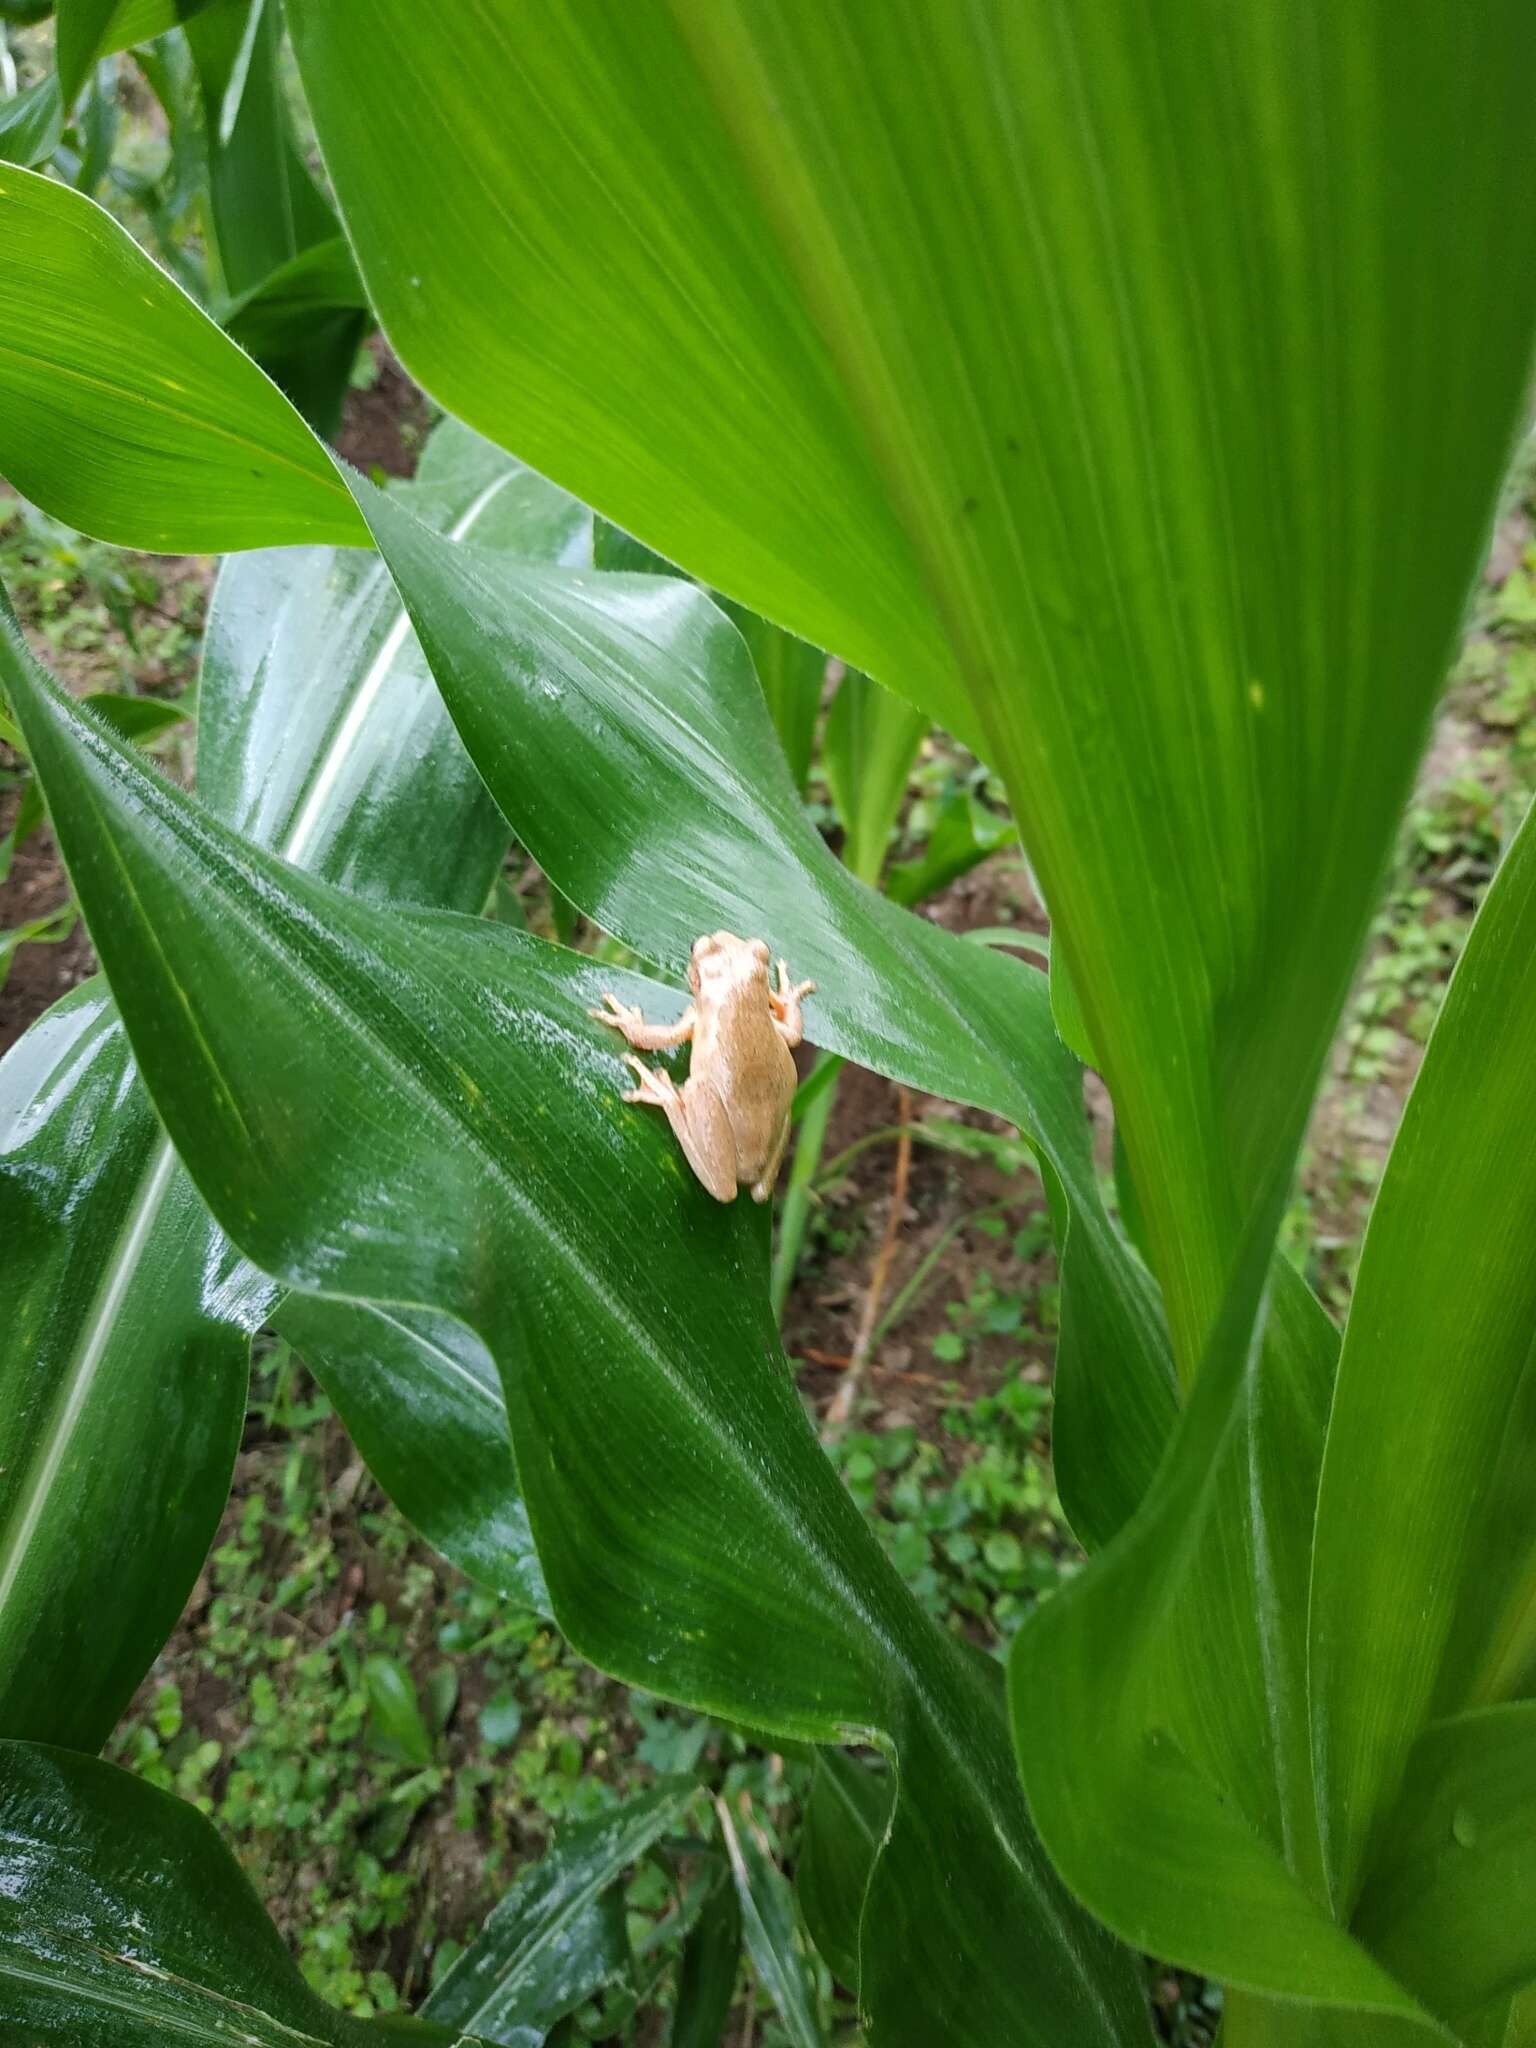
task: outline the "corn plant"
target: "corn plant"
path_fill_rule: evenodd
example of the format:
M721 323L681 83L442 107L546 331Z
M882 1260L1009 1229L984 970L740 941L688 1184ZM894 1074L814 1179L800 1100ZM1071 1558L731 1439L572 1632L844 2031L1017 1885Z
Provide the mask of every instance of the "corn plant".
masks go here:
M0 161L50 166L77 188L134 208L146 223L163 262L261 364L322 435L333 433L360 343L369 325L367 301L339 223L305 160L285 96L281 7L247 0L63 0L57 11L54 72L0 103ZM168 158L163 172L152 174L118 156L120 66L130 58L164 114Z
M30 172L0 168L0 471L56 517L123 545L252 556L256 575L363 578L367 612L304 677L361 664L361 691L327 700L403 814L451 761L452 797L382 849L338 796L340 756L247 619L243 743L201 761L197 799L167 784L48 680L7 627L0 671L107 978L47 1020L8 1079L6 1501L0 1547L0 1672L13 1777L0 1982L27 2039L149 2039L163 1974L336 2041L351 2027L276 2003L202 1889L208 1951L88 1932L67 1880L93 1865L107 1916L147 1862L173 1898L178 1816L132 1868L106 1846L127 1793L106 1767L33 1745L93 1746L157 1646L222 1487L249 1330L280 1301L349 1377L358 1442L420 1526L521 1588L602 1669L765 1735L824 1747L800 1901L876 2044L1145 2044L1138 1950L1224 1982L1226 2048L1516 2047L1536 2027L1536 1735L1532 1493L1536 838L1517 836L1477 918L1386 1169L1342 1333L1274 1247L1302 1133L1521 423L1536 323L1536 198L1523 9L1305 0L829 5L783 0L356 8L290 0L289 29L350 250L391 343L489 466L476 493L412 502L339 466L260 371L86 197ZM763 937L817 985L810 1032L820 1049L1013 1121L1038 1153L1062 1261L1054 1468L1087 1567L1024 1626L1003 1674L917 1610L818 1448L776 1347L763 1210L711 1201L624 1083L600 997L675 1015L693 939L720 928ZM1052 976L938 930L860 884L807 823L740 631L702 587L593 566L587 504L703 584L889 687L998 771L1052 916ZM442 823L515 831L564 895L643 964L622 972L464 912L483 877ZM1081 1054L1108 1083L1141 1251L1105 1209L1083 1111ZM465 521L502 474L549 514L495 546ZM408 645L415 683L408 749L368 715Z

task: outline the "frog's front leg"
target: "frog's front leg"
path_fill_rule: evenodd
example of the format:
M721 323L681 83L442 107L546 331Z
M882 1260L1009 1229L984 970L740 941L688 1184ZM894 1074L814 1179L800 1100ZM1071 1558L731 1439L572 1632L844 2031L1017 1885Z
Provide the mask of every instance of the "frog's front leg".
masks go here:
M649 1068L632 1053L624 1059L637 1076L638 1086L622 1096L623 1101L661 1106L693 1172L707 1191L720 1202L734 1201L737 1191L735 1138L723 1103L714 1089L691 1078L680 1091L666 1070Z
M799 984L791 984L786 960L781 959L777 962L779 981L778 990L770 989L769 1000L774 1022L786 1044L792 1049L800 1044L803 1038L802 999L816 990L816 984L812 979Z
M695 1018L695 1008L691 1003L674 1025L647 1023L639 1007L624 1004L611 992L605 992L603 998L609 1009L591 1008L588 1015L620 1032L631 1046L643 1050L657 1050L674 1048L688 1042L692 1036Z

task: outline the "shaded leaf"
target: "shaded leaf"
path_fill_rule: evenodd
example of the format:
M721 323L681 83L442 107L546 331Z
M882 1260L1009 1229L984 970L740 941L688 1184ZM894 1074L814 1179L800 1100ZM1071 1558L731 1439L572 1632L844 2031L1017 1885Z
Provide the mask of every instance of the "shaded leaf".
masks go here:
M134 1072L121 1029L99 983L57 1005L0 1063L0 1220L15 1308L0 1327L5 1442L0 1490L0 1730L94 1749L104 1740L184 1603L222 1512L244 1407L248 1342L280 1293L236 1256L178 1165ZM205 801L258 838L370 895L416 894L477 909L501 857L507 835L452 730L382 566L368 553L292 549L227 563L210 607L201 681L200 781ZM305 1329L316 1365L383 1480L403 1485L405 1509L473 1570L543 1606L500 1402L476 1401L445 1361L472 1366L474 1339L429 1314L396 1309L390 1321L334 1303L313 1303ZM460 537L481 530L501 546L581 550L588 525L578 507L463 429L434 434L407 499ZM104 1613L98 1564L103 1541L114 1553L114 1595Z
M856 671L843 676L829 712L823 744L823 770L846 832L841 856L854 874L871 885L878 885L890 836L902 804L917 750L928 729L928 721L911 706Z
M685 1943L679 1973L669 2048L719 2048L734 2000L742 1948L741 1910L734 1881L729 1877L711 1890Z
M870 1918L898 1944L864 1969L864 1996L893 2043L1013 2038L1051 2045L1091 2026L1106 2041L1144 2038L1145 2012L1128 1962L1058 1888L1027 1827L992 1674L923 1615L819 1448L780 1356L766 1306L764 1213L712 1201L686 1171L667 1131L618 1100L618 1066L606 1033L585 1014L605 986L655 1012L667 991L487 921L362 903L246 845L156 779L13 650L6 678L75 883L160 1110L213 1209L264 1267L311 1291L432 1304L474 1326L498 1363L527 1507L556 1620L579 1651L620 1678L782 1738L836 1741L870 1730L900 1757L903 1796L872 1884ZM935 1908L922 1874L958 1833L962 1877ZM721 1543L722 1528L750 1532L743 1547Z
M716 1809L730 1859L740 1909L744 1939L759 1980L772 2001L793 2048L822 2048L824 2037L817 2010L814 1979L796 1928L793 1897L788 1881L772 1861L749 1818L739 1831L724 1800L716 1800Z
M1346 1912L1357 1894L1373 1842L1397 1798L1411 1751L1426 1721L1512 1696L1534 1661L1531 1588L1536 1565L1536 1524L1527 1469L1516 1512L1497 1479L1507 1433L1518 1451L1530 1442L1536 1274L1527 1251L1536 1227L1536 1159L1527 1138L1536 1117L1536 1070L1528 1031L1536 992L1536 832L1528 818L1511 844L1473 926L1404 1112L1367 1231L1345 1336L1319 1494L1311 1621L1311 1659L1319 1788L1332 1889Z
M58 146L62 130L62 110L57 79L50 77L0 103L0 161L28 167L46 161Z
M818 1754L795 1877L796 1896L812 1940L839 1981L856 1993L859 1985L859 1931L868 1883L888 1825L894 1788L888 1775L880 1774L842 1754L829 1751Z
M699 1788L690 1779L667 1780L591 1820L566 1826L538 1862L526 1866L494 1909L477 1937L434 1989L423 2010L424 2016L510 2048L538 2048L550 2026L628 1968L630 1962L620 1879L654 1842L678 1823Z
M411 1306L334 1302L318 1296L290 1295L275 1314L275 1327L292 1342L330 1398L375 1479L433 1547L468 1574L541 1613L549 1605L517 1479L499 1378L481 1340L454 1319Z
M453 2037L442 2028L365 2023L331 2010L310 1991L267 1915L212 1825L192 1807L103 1762L59 1750L8 1741L0 1743L0 1851L7 1877L0 1895L0 1999L6 2026L18 2041L67 2044L67 2048L161 2048L172 2039L200 2048L293 2048L296 2040L349 2048L403 2038L446 2048Z

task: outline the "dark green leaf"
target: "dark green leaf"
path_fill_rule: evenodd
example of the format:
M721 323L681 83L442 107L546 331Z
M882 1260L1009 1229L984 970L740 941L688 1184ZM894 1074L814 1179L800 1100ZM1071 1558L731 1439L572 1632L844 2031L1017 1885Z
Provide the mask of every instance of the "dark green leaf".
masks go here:
M185 1601L223 1507L243 1412L248 1341L278 1293L233 1253L177 1164L132 1067L121 1029L98 983L53 1010L0 1064L0 1223L16 1308L0 1325L5 1450L0 1481L0 1730L94 1748L104 1739ZM263 842L377 897L416 895L478 909L507 837L447 719L386 574L374 556L353 551L289 550L227 563L211 606L201 684L200 783L207 804ZM368 1458L422 1528L470 1568L543 1607L501 1407L472 1394L476 1340L428 1312L313 1302L298 1310L313 1359ZM434 434L406 499L449 531L558 555L584 546L586 518L570 501L461 428ZM100 1599L101 1544L115 1559L111 1602Z
M716 1808L729 1855L740 1908L745 1942L761 1985L769 1995L793 2048L822 2048L824 2038L817 2009L814 1978L796 1926L792 1891L786 1878L773 1863L749 1816L739 1831L724 1800L716 1800Z
M895 1786L888 1773L878 1773L839 1752L825 1751L818 1755L796 1872L796 1895L812 1940L839 1981L856 1993L859 1985L859 1930L869 1881L889 1820Z
M58 145L62 129L62 108L57 79L50 77L0 103L0 161L30 166L46 161Z
M366 1464L394 1502L441 1554L476 1578L539 1612L548 1612L548 1601L517 1480L499 1378L481 1340L454 1319L409 1306L336 1302L318 1296L290 1295L276 1314L275 1325L291 1342L329 1395Z
M90 693L82 700L125 738L140 744L148 744L188 718L188 710L180 703L149 697L102 691Z
M409 1670L398 1659L380 1653L366 1658L361 1672L369 1706L373 1734L377 1744L417 1768L426 1768L432 1760L432 1743L421 1708L420 1699Z
M734 1881L728 1876L711 1891L685 1944L681 1961L669 2048L719 2048L734 2000L742 1947L741 1911Z
M1029 1835L991 1672L925 1618L820 1450L779 1354L766 1304L765 1216L750 1205L714 1203L685 1170L668 1131L618 1100L620 1072L607 1034L585 1014L606 986L655 1011L668 992L487 921L362 903L246 845L158 780L12 648L6 679L72 875L157 1104L212 1208L264 1267L307 1289L379 1300L428 1302L474 1326L498 1363L527 1507L557 1622L579 1650L607 1670L708 1713L802 1741L873 1731L900 1757L903 1794L871 1887L869 1914L883 1941L865 1961L862 1994L893 2044L955 2039L1055 2044L1087 2032L1126 2044L1144 2036L1145 2014L1127 1959L1070 1903ZM961 1874L936 1907L924 1875L939 1854ZM721 1527L751 1530L750 1548L721 1544Z
M388 499L359 483L359 499L406 601L445 700L480 774L540 866L594 921L682 978L694 936L722 926L763 937L818 989L807 1006L807 1031L816 1044L929 1091L988 1108L1014 1121L1041 1150L1061 1238L1065 1294L1056 1440L1061 1495L1084 1541L1102 1541L1135 1505L1159 1457L1175 1407L1159 1313L1148 1277L1110 1225L1100 1199L1077 1067L1058 1039L1044 977L1014 960L967 943L864 889L824 846L786 773L739 637L704 594L679 580L510 568L471 549L450 551Z
M164 2048L172 2041L194 2048L295 2048L299 2042L334 2048L381 2048L394 2030L348 2018L328 2008L305 1985L285 1946L214 1828L194 1808L105 1763L67 1752L8 1741L0 1743L0 1856L7 1876L0 1898L0 2020L8 2039L31 2048ZM449 2031L420 2025L411 2031L421 2048L449 2048Z
M339 226L295 147L279 72L281 17L275 0L212 0L187 23L186 35L201 89L208 150L210 217L223 300L241 301L313 244L334 242Z
M423 2015L510 2048L537 2048L550 2026L628 1968L629 1951L618 1881L659 1837L677 1824L698 1789L691 1780L669 1780L590 1821L568 1826L538 1861L526 1867L495 1908L478 1936L429 1996Z
M328 438L336 431L352 365L369 323L366 299L346 242L340 236L314 243L286 261L224 311L223 325L240 346L259 360L319 434Z
M0 1241L5 1245L7 1304L0 1344L0 1731L93 1749L104 1741L180 1611L222 1511L244 1416L249 1341L277 1293L231 1249L178 1165L134 1070L125 1036L101 982L72 991L0 1061ZM110 1556L110 1592L103 1587L103 1556Z

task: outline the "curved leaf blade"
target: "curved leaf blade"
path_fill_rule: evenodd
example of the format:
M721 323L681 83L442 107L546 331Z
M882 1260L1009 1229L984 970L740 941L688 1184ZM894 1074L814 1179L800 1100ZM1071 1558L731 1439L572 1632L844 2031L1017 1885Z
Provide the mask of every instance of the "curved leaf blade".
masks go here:
M816 1772L805 1814L803 1837L796 1870L796 1894L813 1942L840 1982L856 1990L859 1982L859 1929L869 1882L890 1818L893 1786L890 1779L837 1752L823 1751L817 1755Z
M1536 1702L1527 1700L1470 1712L1430 1726L1415 1745L1396 1813L1369 1876L1354 1919L1361 1936L1426 2002L1460 2028L1492 2002L1519 1992L1536 1974L1536 1773Z
M1536 1227L1536 1162L1527 1138L1536 1117L1536 1064L1530 1057L1529 1023L1536 997L1536 832L1528 816L1501 864L1459 962L1399 1128L1367 1231L1340 1364L1319 1493L1310 1627L1317 1759L1331 1881L1342 1911L1350 1910L1375 1838L1391 1810L1414 1744L1427 1720L1507 1696L1529 1668L1536 1552L1526 1472L1524 1512L1512 1528L1494 1486L1507 1426L1529 1426L1531 1354L1536 1335L1536 1274L1527 1251Z
M750 1821L739 1831L725 1801L717 1799L716 1808L737 1894L745 1942L759 1980L772 2001L793 2048L822 2048L824 2037L817 2012L814 1979L796 1929L793 1895L787 1879L772 1861Z
M75 881L159 1108L215 1212L265 1267L315 1292L431 1304L475 1327L498 1362L529 1516L557 1621L577 1648L614 1674L723 1717L792 1738L837 1742L857 1730L888 1742L902 1762L897 1819L872 1890L903 1940L867 1958L862 1994L890 2042L996 2041L1000 2026L1023 2043L1145 2039L1145 2011L1127 1960L1064 1894L1028 1829L996 1690L979 1661L927 1621L818 1447L783 1363L767 1308L763 1212L713 1203L686 1171L666 1131L617 1100L617 1064L606 1034L584 1014L606 986L655 1010L666 991L488 922L361 903L245 845L153 777L18 656L7 679ZM938 1841L960 1836L964 1883L912 1916ZM721 1544L721 1528L751 1531L748 1545ZM972 1941L981 1914L999 1939Z
M512 68L513 19L501 4L462 19L452 51L404 8L377 9L370 49L377 79L405 66L418 85L407 103L357 78L357 44L329 9L300 4L289 17L319 138L370 296L403 362L442 402L672 560L761 615L921 699L953 731L971 726L911 548L885 498L866 442L841 405L830 353L806 312L670 11L650 9L644 21L620 6L560 13ZM679 436L663 489L656 484L649 390L626 370L620 326L637 333L632 316L600 333L590 318L606 270L617 297L662 320L690 406L668 422ZM848 570L835 580L806 556L811 532ZM505 124L515 106L523 163L513 169ZM761 417L773 418L779 458L764 461ZM691 161L679 165L669 137L687 133ZM423 215L433 220L431 249L414 234ZM489 218L469 193L499 195ZM539 251L536 289L524 256ZM622 187L635 206L613 206Z
M680 1820L700 1790L694 1781L671 1779L629 1799L609 1813L565 1828L537 1862L524 1868L473 1941L431 1993L422 2016L514 2048L538 2048L550 2026L608 1982L627 1959L627 1937L616 1955L593 1921L629 1867Z
M1506 51L1524 30L1520 0L1476 12L1270 0L1214 12L1204 0L965 8L922 0L849 12L794 0L690 0L569 10L531 42L503 0L424 40L411 0L384 0L363 23L315 0L296 0L293 36L341 209L385 326L427 387L688 570L920 703L1002 772L1123 1127L1185 1382L1203 1357L1251 1227L1269 1237L1477 562L1527 384L1536 273L1485 318L1484 250L1536 228L1536 144ZM402 105L388 80L408 60L417 91Z
M1057 1479L1076 1530L1090 1544L1105 1540L1137 1503L1162 1451L1175 1405L1156 1290L1109 1220L1099 1194L1078 1066L1058 1039L1045 978L1017 961L970 944L872 893L835 859L808 820L785 766L740 637L705 594L679 579L513 567L468 548L453 551L360 479L353 484L471 758L515 830L559 887L600 925L682 978L694 937L719 926L765 936L818 991L807 1007L807 1032L817 1044L924 1089L1007 1116L1039 1147L1052 1196L1066 1292L1058 1373Z
M243 1414L249 1340L282 1292L237 1258L176 1160L131 1063L123 1033L99 983L54 1009L0 1064L0 1221L16 1308L0 1328L5 1443L0 1468L0 1730L92 1750L104 1740L175 1619L222 1513ZM501 859L507 833L456 737L383 567L372 554L314 549L257 554L225 564L211 606L201 680L200 781L207 802L258 840L378 898L417 896L478 910ZM388 1323L338 1304L316 1304L305 1329L333 1394L383 1481L402 1487L402 1507L452 1557L515 1596L544 1607L500 1404L473 1398L474 1339L440 1319L402 1314ZM466 430L450 426L430 438L419 480L399 493L452 536L480 535L504 548L581 556L591 522L569 500ZM100 1600L99 1545L112 1532L113 1600Z
M332 1402L369 1470L402 1513L443 1556L473 1577L540 1613L549 1613L549 1602L519 1486L499 1377L482 1341L456 1320L418 1307L329 1300L321 1296L290 1294L274 1314L274 1327L291 1341Z
M1090 1545L1106 1539L1137 1503L1160 1455L1175 1408L1157 1291L1110 1224L1098 1195L1076 1068L1059 1044L1039 980L1013 963L982 954L858 889L807 824L737 637L704 594L673 578L555 575L541 586L508 581L479 550L451 549L396 502L354 477L349 484L405 594L439 686L500 806L564 893L652 959L681 969L695 935L724 923L765 923L796 956L797 972L825 958L812 1035L914 1085L987 1107L1020 1123L1043 1148L1067 1287L1057 1409L1058 1476L1075 1528ZM116 257L158 303L175 290L111 224ZM656 874L656 815L663 816L679 858ZM515 708L501 674L505 653L516 653L520 691ZM590 659L589 634L608 664ZM728 787L737 813L721 808Z
M7 1284L0 1364L0 1728L7 1734L93 1750L105 1739L176 1620L222 1512L243 1424L250 1340L279 1291L235 1254L177 1163L135 1071L123 1029L99 979L72 992L25 1035L0 1063L0 1230ZM110 1532L112 1595L104 1599L100 1545Z
M80 193L31 172L0 164L0 470L26 497L48 502L58 517L99 538L168 553L209 553L298 541L367 545L367 533L323 449L275 388L138 249L112 219ZM113 460L98 459L103 433L113 440Z
M258 2048L294 2048L298 2042L360 2048L399 2038L394 2029L345 2017L323 2004L305 1984L281 1939L212 1825L192 1807L107 1764L61 1750L0 1741L0 1851L7 1879L0 1893L0 2004L13 2038L71 2048L161 2048L172 2038L194 2048L228 2048L233 2040ZM416 2026L409 2035L425 2048L448 2048L453 2037L439 2028Z
M58 146L62 130L62 108L56 79L48 78L0 103L0 161L30 167L47 160Z

